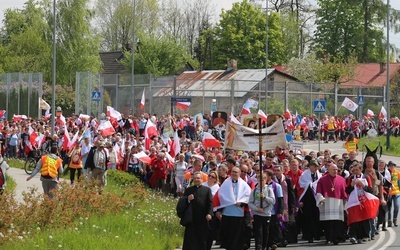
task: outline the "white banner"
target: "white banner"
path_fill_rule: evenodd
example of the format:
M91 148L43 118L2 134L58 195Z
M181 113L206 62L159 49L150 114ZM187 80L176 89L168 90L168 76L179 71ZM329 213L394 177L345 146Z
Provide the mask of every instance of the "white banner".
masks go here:
M245 126L233 123L228 122L225 137L225 142L224 147L232 149L246 151L259 151L259 137L258 135L259 131ZM262 135L262 149L264 150L275 149L278 145L287 148L287 143L284 129L282 119L278 119L275 123L270 126L266 128L262 129L262 133L276 133L276 135ZM255 135L253 136L247 136L249 135Z

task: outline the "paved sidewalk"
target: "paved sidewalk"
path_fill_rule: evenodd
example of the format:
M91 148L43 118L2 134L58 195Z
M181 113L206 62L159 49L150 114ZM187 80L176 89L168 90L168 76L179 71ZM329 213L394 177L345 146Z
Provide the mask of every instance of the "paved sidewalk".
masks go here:
M13 178L17 184L17 186L15 190L16 199L21 202L23 201L23 197L22 193L25 191L29 191L31 187L36 188L37 188L38 193L42 194L43 192L42 184L40 180L40 174L38 174L33 178L29 181L25 181L29 175L27 175L25 171L22 169L14 168L10 166L10 168L7 172L7 174Z

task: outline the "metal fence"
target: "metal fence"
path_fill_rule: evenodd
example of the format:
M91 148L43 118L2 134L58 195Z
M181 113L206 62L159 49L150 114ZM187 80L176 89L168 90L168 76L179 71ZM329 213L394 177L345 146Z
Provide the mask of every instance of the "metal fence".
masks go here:
M97 116L106 111L106 106L110 105L124 114L137 114L144 112L160 115L171 113L188 113L192 114L207 113L217 110L229 113L239 114L245 101L249 98L257 100L259 104L252 112L257 112L258 108L266 111L265 102L265 80L258 81L245 79L238 80L232 79L227 80L209 79L182 79L173 76L161 77L155 77L151 75L135 75L133 83L131 74L94 74L90 72L76 72L75 94L76 98L74 113L78 114L82 113ZM363 88L332 84L269 80L268 85L268 113L282 113L288 108L292 113L297 112L304 115L314 113L313 101L322 99L326 101L326 115L341 115L351 112L340 106L344 98L348 97L357 103L360 95L363 99L362 106L355 112L358 117L363 116L368 108L378 115L382 105L385 105L386 87L379 87ZM6 109L9 120L13 114L23 114L33 117L41 116L38 106L38 98L43 96L43 86L42 73L9 73L0 75L0 109ZM173 98L191 98L191 106L185 111L176 109L173 102ZM144 90L145 96L145 110L140 110L140 102ZM92 99L93 92L100 92L101 98L96 101Z
M136 75L133 84L131 74L125 74L94 75L90 73L78 73L76 82L77 98L75 114L81 112L96 115L106 111L106 105L110 105L124 114L137 114L144 112L160 115L171 113L188 113L192 114L207 113L217 110L229 113L239 114L245 101L249 98L257 99L259 106L252 111L255 112L259 108L265 111L265 80L258 82L244 79L240 80L196 79L181 79L172 76L162 77L155 77L151 75ZM268 81L268 113L282 113L288 108L292 113L297 112L305 115L314 113L314 100L326 100L326 115L344 115L352 112L340 106L342 102L347 96L357 103L360 97L363 102L354 114L359 117L363 115L368 108L379 114L381 106L385 104L385 87L377 87L365 88L334 84L285 81ZM173 102L174 98L190 98L191 106L185 111L176 109ZM91 99L92 92L99 90L102 94L102 98L99 104ZM145 109L140 111L140 102L144 91L145 93Z
M5 110L7 115L7 119L11 119L13 115L23 114L29 116L33 117L37 117L41 116L39 108L39 97L42 97L43 93L43 75L40 71L36 73L12 73L0 74L0 109Z

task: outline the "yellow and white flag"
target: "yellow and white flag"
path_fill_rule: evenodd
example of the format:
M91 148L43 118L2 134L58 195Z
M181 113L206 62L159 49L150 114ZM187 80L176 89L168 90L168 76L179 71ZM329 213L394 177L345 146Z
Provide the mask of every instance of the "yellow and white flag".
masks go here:
M50 109L50 105L44 100L40 97L39 98L39 108L44 110L48 110Z

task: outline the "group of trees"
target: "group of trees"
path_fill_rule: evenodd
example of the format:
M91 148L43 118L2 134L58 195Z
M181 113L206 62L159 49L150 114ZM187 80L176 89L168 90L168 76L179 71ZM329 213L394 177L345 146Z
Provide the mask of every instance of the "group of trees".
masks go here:
M237 59L239 68L265 68L266 59L266 23L268 15L268 66L284 64L302 81L323 81L336 82L349 72L349 64L370 62L384 62L386 57L385 23L387 12L386 2L382 0L313 0L318 6L312 5L308 0L245 0L233 4L232 9L224 11L217 19L215 9L210 0L118 0L56 0L57 84L74 86L75 72L81 71L101 72L101 62L98 51L113 51L124 50L127 44L132 44L135 55L135 74L151 73L157 76L174 74L188 62L198 69L224 69L228 59ZM0 36L0 72L43 72L45 81L51 81L53 29L53 0L27 0L23 9L6 9ZM390 8L390 27L396 32L400 30L400 11ZM121 62L130 70L132 60L131 51L126 51L126 59ZM268 14L264 11L268 1ZM391 46L393 53L396 48Z

